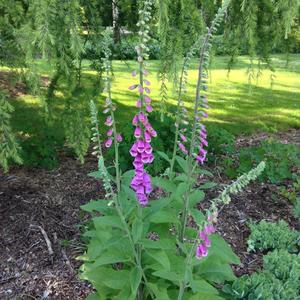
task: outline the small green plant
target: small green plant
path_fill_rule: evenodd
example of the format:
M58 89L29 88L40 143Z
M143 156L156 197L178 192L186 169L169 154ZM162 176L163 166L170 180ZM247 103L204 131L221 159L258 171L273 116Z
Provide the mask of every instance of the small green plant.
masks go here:
M248 251L252 251L259 250L261 251L277 249L288 249L289 252L296 252L298 247L300 244L300 236L299 232L290 229L288 225L285 221L281 220L277 223L273 223L263 220L257 224L250 224L251 233L248 240Z
M300 148L292 144L283 144L279 142L269 141L263 141L259 146L244 148L240 151L239 156L239 162L240 164L237 169L237 172L241 174L249 170L260 161L266 161L266 168L264 172L260 177L260 179L265 181L268 180L272 183L279 183L286 179L293 179L293 168L300 168Z
M282 187L280 190L280 194L287 199L292 203L297 203L295 202L299 199L300 193L300 177L298 176L297 175L291 187L287 188L288 187Z
M226 285L223 290L235 299L258 300L256 299L265 300L286 300L291 299L295 300L300 299L300 255L291 254L284 250L276 250L263 257L263 271L255 273L251 275L245 275L235 280L232 285Z

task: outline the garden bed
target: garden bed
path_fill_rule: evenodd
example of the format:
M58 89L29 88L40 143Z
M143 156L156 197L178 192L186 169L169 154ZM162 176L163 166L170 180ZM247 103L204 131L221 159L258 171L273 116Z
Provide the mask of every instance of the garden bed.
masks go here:
M85 217L78 207L92 199L101 199L102 191L101 183L85 175L97 167L97 161L92 157L88 156L84 165L80 165L71 157L61 157L61 163L59 169L50 171L20 167L11 169L9 175L0 174L0 299L84 299L92 289L90 285L79 280L76 275L80 263L75 259L84 250L84 245L80 240L80 229L78 225L84 223ZM261 266L262 260L262 253L248 253L246 241L250 231L246 225L250 220L260 220L265 219L273 221L284 219L295 229L300 230L300 222L293 217L291 204L284 198L274 195L278 187L273 184L255 182L248 186L244 192L232 198L232 202L220 212L218 231L231 245L243 264L239 266L233 266L235 273L239 275L253 272ZM300 129L286 132L282 132L275 135L279 140L300 145ZM268 134L261 134L250 137L237 139L238 146L253 146L261 140L267 138ZM217 173L215 181L222 183L229 183L228 179ZM216 195L216 191L207 193L207 198ZM49 240L51 244L51 250L45 242ZM205 207L207 199L199 207Z

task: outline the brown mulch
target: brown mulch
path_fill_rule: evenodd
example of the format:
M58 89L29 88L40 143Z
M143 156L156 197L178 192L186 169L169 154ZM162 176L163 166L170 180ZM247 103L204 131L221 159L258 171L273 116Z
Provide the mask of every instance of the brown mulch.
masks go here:
M86 174L96 169L97 163L94 158L88 157L84 165L80 165L72 158L63 159L59 169L52 171L37 169L15 168L10 171L9 175L0 175L0 299L84 299L91 292L91 287L86 283L78 279L77 269L81 265L75 258L84 251L84 245L80 241L80 230L77 225L84 221L80 213L80 206L92 199L101 198L102 190L99 182L87 176ZM43 233L38 226L42 227L50 241L54 254L50 256Z
M51 171L18 167L11 169L8 175L0 174L0 299L66 299L79 300L84 299L91 292L92 288L89 284L80 280L77 275L80 264L76 259L84 250L84 245L80 240L80 229L79 225L84 223L84 214L80 213L80 206L92 199L101 199L103 194L102 187L98 181L86 175L97 167L96 159L89 156L83 166L70 157L62 157L59 169ZM292 206L284 199L274 195L279 187L270 184L254 182L244 192L232 198L232 202L220 212L218 230L231 245L242 261L240 266L233 266L235 273L239 275L253 272L262 266L262 254L248 253L246 241L249 235L247 224L250 220L257 221L264 219L275 221L284 218L293 228L300 230L299 220L295 219L292 214ZM288 132L276 135L283 141L287 140L296 144L300 141L300 130L293 130ZM250 138L242 138L237 141L241 145L252 145L267 135L257 135ZM41 227L50 241L54 253L50 254ZM228 184L229 180L221 175L216 175L215 181Z

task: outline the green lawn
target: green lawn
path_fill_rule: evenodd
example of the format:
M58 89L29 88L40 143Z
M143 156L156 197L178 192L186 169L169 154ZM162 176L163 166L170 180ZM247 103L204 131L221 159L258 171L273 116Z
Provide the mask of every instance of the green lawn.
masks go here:
M227 67L228 57L216 57L212 66L209 91L209 102L211 107L207 124L221 127L227 129L235 134L247 134L257 131L270 131L285 130L292 127L300 127L300 55L291 55L289 66L285 67L285 55L275 55L272 60L276 69L274 85L271 88L270 72L265 69L259 79L250 86L248 82L247 68L249 61L247 57L239 57L237 64L227 77ZM80 112L82 119L88 122L89 104L91 98L103 103L104 99L100 94L96 78L96 73L89 68L89 61L84 61L82 88L71 95L71 89L67 81L59 82L59 88L54 97L50 102L53 112L52 128L55 135L63 139L63 125L67 116L66 106L70 105L74 111ZM130 122L134 112L134 107L137 97L136 92L128 91L128 86L134 83L134 79L130 75L132 70L137 66L134 61L126 62L114 61L113 65L114 69L113 98L118 106L117 115L120 125ZM43 99L30 95L20 97L12 102L16 109L12 120L12 124L15 131L24 136L30 136L38 133L42 127L43 121L45 115L42 107ZM151 73L150 78L152 85L152 97L154 101L154 107L158 110L160 101L159 90L159 84L157 78L158 61L150 61L149 69ZM197 61L194 60L189 76L188 94L186 96L187 105L191 107L194 96L197 77ZM51 69L46 61L40 60L36 63L42 75L46 76L51 74ZM169 84L169 108L176 107L176 94L172 92L172 84Z

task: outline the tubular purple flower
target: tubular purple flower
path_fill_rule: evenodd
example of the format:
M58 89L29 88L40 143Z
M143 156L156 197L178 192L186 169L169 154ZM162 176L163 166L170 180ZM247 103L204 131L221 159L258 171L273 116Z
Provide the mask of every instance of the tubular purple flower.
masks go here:
M132 73L132 76L135 77L137 76L137 71L135 69Z
M151 84L150 81L149 81L146 79L144 79L144 83L149 86Z
M109 148L109 146L110 148L112 144L112 140L110 137L105 143L105 147Z
M200 259L207 256L208 254L207 247L206 249L205 245L201 244L199 244L196 250L196 256L199 260Z
M118 142L122 142L123 138L121 134L117 134L116 138Z
M142 131L140 127L136 127L134 132L134 136L137 138L140 138L142 133Z
M113 135L113 130L111 127L107 132L107 136L110 137Z
M150 105L151 101L151 98L149 96L145 95L144 94L144 99L146 104L149 105Z
M138 85L137 84L129 86L128 90L129 88L129 90L133 90L137 88Z
M134 126L138 126L137 125L139 121L138 117L139 116L135 115L132 121L132 123Z
M150 133L146 130L145 129L144 135L145 141L149 143L151 142L151 137Z
M180 137L183 142L187 142L187 138L182 134L180 132Z
M113 120L111 116L108 116L105 122L105 125L108 126L112 126L113 122Z
M146 111L150 113L150 112L154 111L153 110L152 106L148 105L146 105Z
M146 93L150 94L150 89L147 87L144 88L144 89Z
M136 105L137 108L141 108L142 107L142 103L141 100L137 100Z

